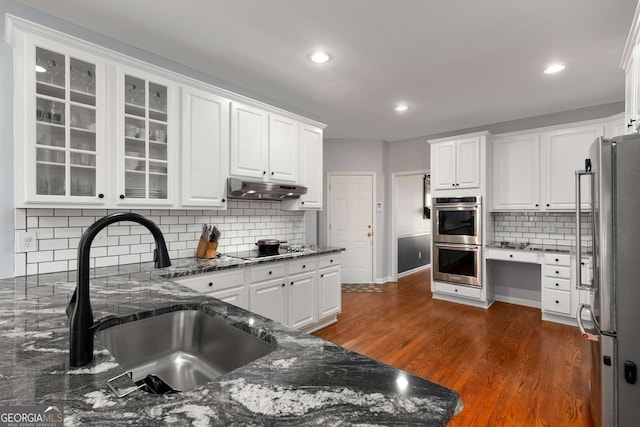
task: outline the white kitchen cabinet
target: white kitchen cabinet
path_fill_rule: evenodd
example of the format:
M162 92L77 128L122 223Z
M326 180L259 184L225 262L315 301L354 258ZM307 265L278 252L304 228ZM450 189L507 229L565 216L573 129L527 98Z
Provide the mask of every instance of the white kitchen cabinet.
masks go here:
M508 137L494 137L492 144L492 170L493 210L538 210L540 202L540 190L539 145L540 138L538 134Z
M324 268L319 270L318 293L318 318L322 319L329 316L339 314L341 311L341 275L340 266Z
M543 315L543 319L547 314L565 316L573 319L577 306L578 297L577 290L572 285L575 281L571 268L573 264L570 255L561 254L545 253L543 258L542 273L542 299L541 304Z
M283 200L281 203L282 208L286 210L321 210L323 206L323 130L317 127L304 124L300 124L299 128L300 136L300 156L301 184L307 187L307 193L303 195L298 199L292 200Z
M248 289L245 285L244 269L239 268L232 271L225 271L206 273L199 275L190 276L186 278L176 280L176 282L191 289L208 295L245 309L249 309L249 304Z
M575 194L575 171L585 168L585 159L589 157L589 148L597 137L604 136L604 125L595 125L548 132L543 135L544 144L543 153L543 180L545 199L544 206L546 210L574 210L576 201ZM582 209L588 209L590 201L590 189L588 185L583 185L581 196L583 202Z
M604 135L606 138L610 138L626 134L625 117L624 113L619 114L611 117L609 121L605 125L605 131Z
M288 325L296 330L312 324L318 320L318 308L316 295L317 291L317 273L313 270L312 272L294 275L289 275L288 280Z
M106 67L104 60L73 44L66 45L51 38L40 37L19 31L15 35L13 42L15 49L15 142L14 146L15 172L15 193L16 207L55 205L104 205L106 201L106 95L105 91Z
M639 64L640 48L637 41L630 38L626 47L623 57L622 67L625 72L625 133L633 133L637 132L640 121L640 75Z
M148 70L119 65L116 69L116 140L118 144L116 152L116 172L117 198L116 203L120 206L134 205L139 206L153 205L170 206L176 202L176 187L178 170L177 153L179 142L174 91L176 85L170 80Z
M268 136L268 113L260 109L235 102L231 102L230 161L230 176L246 177L262 180L267 178L269 157Z
M287 288L283 278L249 285L249 310L260 315L287 325Z
M189 87L182 87L181 115L182 131L181 145L182 151L182 174L181 189L182 207L205 207L222 209L226 208L226 186L229 169L229 100L206 91Z
M432 188L435 190L444 190L476 188L480 187L480 137L472 137L449 141L434 143L431 148L432 154L431 172Z
M300 170L300 144L299 125L297 121L283 116L273 114L269 114L269 147L268 180L295 183L299 182Z

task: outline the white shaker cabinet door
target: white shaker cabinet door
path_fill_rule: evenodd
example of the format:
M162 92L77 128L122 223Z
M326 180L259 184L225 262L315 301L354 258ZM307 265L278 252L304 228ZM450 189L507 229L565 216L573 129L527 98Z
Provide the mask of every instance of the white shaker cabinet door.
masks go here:
M534 135L499 138L494 139L492 146L492 172L493 194L493 210L539 210L540 193L539 188L539 135Z
M226 208L226 182L229 166L229 100L198 89L183 87L182 92L182 206L198 206L214 208Z
M456 180L456 142L453 141L434 144L432 147L433 158L432 163L432 184L435 190L447 190L455 188Z
M547 133L544 137L545 143L543 180L545 191L545 209L550 210L574 210L576 201L575 194L575 171L585 169L585 159L589 157L589 148L596 138L604 134L604 125L597 125L556 131ZM588 209L590 200L590 188L585 179L581 194L582 204L582 209Z
M322 319L331 315L337 314L341 312L341 276L339 267L335 268L323 269L319 271L319 284L318 288L319 304L319 313L318 318Z
M286 286L283 279L279 279L257 284L250 285L249 296L249 310L253 312L281 323L286 324L287 318L287 297Z
M270 114L269 119L269 171L268 180L295 183L299 182L300 170L300 147L299 124L294 120L281 116Z
M317 321L316 286L317 281L315 271L314 273L293 276L289 277L288 290L289 294L288 313L289 326L295 329L298 329L316 322Z
M476 188L480 186L480 142L478 137L458 140L456 146L456 188Z
M232 101L231 106L230 156L230 176L245 177L266 180L268 168L268 115L265 111L238 103Z

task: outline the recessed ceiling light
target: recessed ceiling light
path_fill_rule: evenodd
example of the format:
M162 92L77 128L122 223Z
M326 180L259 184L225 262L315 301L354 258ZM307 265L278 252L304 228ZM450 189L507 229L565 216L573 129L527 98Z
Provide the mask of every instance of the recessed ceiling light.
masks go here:
M313 52L310 56L310 60L316 63L324 63L329 62L330 58L329 54L323 51L315 51L317 52Z
M557 73L565 69L565 64L556 63L554 64L550 64L544 71L545 74L552 74Z
M395 109L396 112L404 112L408 110L408 105L404 104L400 104L396 106Z
M39 73L47 72L45 71L47 70L43 67L39 65L36 65L35 67L35 71Z

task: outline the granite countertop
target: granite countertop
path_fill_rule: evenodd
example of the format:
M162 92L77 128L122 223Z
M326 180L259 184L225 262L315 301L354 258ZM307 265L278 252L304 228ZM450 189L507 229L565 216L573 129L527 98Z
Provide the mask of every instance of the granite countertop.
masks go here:
M255 336L277 341L277 348L271 353L193 390L160 396L138 391L122 399L117 398L107 387L106 381L124 372L99 340L95 341L95 362L83 368L70 369L68 363L68 321L64 310L75 287L75 273L62 273L0 280L0 377L3 382L0 392L0 405L63 404L66 424L74 425L257 425L424 425L443 426L463 407L456 392L373 360L328 342L183 287L161 276L177 277L187 274L253 265L235 259L202 261L177 259L171 268L154 270L145 264L92 270L91 297L95 320L110 314L118 316L117 324L163 312L184 309L197 309L221 318ZM328 252L341 250L327 247Z
M516 242L511 242L497 241L495 242L490 242L485 245L486 248L512 250L538 252L564 253L571 254L575 254L576 250L575 246L561 245L532 244ZM582 255L591 255L592 253L591 247L582 247Z

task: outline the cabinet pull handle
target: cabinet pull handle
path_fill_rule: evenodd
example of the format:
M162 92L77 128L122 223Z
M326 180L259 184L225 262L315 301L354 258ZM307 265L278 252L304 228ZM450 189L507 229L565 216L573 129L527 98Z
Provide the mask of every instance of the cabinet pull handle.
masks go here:
M124 199L125 197L122 193L119 197L120 199Z
M98 198L102 199L103 197L104 199L104 195L105 194L102 193L98 194Z

